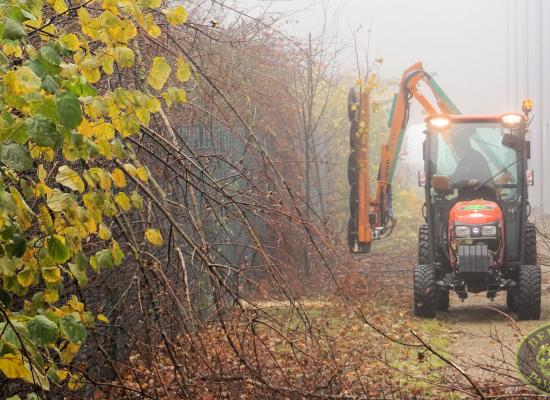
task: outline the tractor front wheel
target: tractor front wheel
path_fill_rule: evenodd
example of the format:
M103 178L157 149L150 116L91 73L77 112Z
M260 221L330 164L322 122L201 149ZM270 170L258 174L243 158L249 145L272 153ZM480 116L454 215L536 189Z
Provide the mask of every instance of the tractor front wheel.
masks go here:
M419 265L414 268L414 277L413 281L414 288L413 292L414 312L416 316L427 318L434 318L438 307L439 293L436 283L436 271L433 265L427 264L429 265Z
M520 267L517 291L516 304L519 320L536 320L540 319L541 303L541 273L540 266L536 265L524 265Z
M509 311L516 312L517 310L517 287L507 288L506 300L506 304Z

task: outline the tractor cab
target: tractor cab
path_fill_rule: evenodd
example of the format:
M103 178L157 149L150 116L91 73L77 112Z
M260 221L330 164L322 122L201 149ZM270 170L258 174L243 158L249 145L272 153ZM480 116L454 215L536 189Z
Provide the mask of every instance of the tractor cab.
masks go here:
M536 265L536 242L534 226L526 221L530 211L526 187L532 183L532 172L527 170L530 147L526 135L528 122L526 116L519 114L508 114L501 116L438 115L428 118L424 151L425 169L420 173L422 184L425 188L425 225L420 226L419 243L419 265L415 270L415 313L421 316L434 316L436 310L447 310L449 302L449 291L453 289L462 300L470 293L486 292L489 298L494 298L498 291L506 289L508 307L519 313L520 319L538 319L540 314L540 268Z

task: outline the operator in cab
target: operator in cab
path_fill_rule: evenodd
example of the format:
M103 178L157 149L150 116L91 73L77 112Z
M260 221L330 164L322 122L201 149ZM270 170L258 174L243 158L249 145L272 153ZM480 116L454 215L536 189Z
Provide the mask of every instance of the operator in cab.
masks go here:
M483 198L488 200L492 200L496 198L496 191L489 164L483 155L472 147L468 133L459 131L454 133L452 137L452 144L453 148L460 159L454 172L449 178L451 185L458 190L458 195L460 199L468 200L470 199Z

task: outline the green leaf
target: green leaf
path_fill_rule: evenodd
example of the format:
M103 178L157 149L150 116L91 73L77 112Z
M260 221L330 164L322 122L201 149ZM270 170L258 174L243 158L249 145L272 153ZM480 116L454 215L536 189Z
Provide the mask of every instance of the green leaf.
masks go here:
M55 123L49 118L40 114L38 114L25 121L29 138L39 146L55 148L59 147L62 141L62 137L57 132Z
M0 211L5 212L11 214L11 213L15 213L16 209L16 206L11 195L7 192L4 190L0 190Z
M9 308L11 307L12 303L11 295L7 292L4 290L0 288L0 305L1 303L4 307Z
M54 235L47 239L47 246L49 254L54 260L60 264L64 263L69 259L70 255L70 249L65 245L63 236Z
M56 93L59 88L59 86L55 80L49 75L46 75L42 80L42 82L41 87L48 92L52 94Z
M64 84L64 88L78 97L94 96L98 93L94 88L87 84L85 79L81 76L78 77Z
M54 65L59 65L61 61L57 50L53 44L43 46L40 50L40 53L43 58L48 62Z
M82 120L82 111L77 97L73 93L69 92L64 92L56 95L55 97L57 109L60 121L63 125L69 129L73 129L79 126Z
M97 265L101 268L112 268L115 264L113 257L113 255L110 249L99 250L95 255L95 258L97 262Z
M35 343L40 346L46 346L56 342L59 336L59 331L57 325L53 321L49 320L46 316L42 315L37 315L32 319L28 322L27 326L29 333L30 339Z
M3 38L11 40L18 40L26 36L27 34L22 24L10 18L6 18L4 23Z
M0 271L3 275L5 277L11 277L15 276L16 271L22 266L22 262L21 259L4 256L0 258Z
M17 171L25 171L31 169L32 166L32 162L29 151L27 146L19 144L13 143L9 143L1 146L0 151L0 161L8 167Z
M85 288L87 286L88 280L86 272L86 270L81 269L77 263L69 263L69 269L74 278L77 280L78 284L81 288Z
M24 236L20 234L15 234L12 239L13 243L9 246L7 250L8 250L11 256L18 257L22 257L27 247L27 242Z
M86 330L84 326L76 319L74 315L70 314L64 316L59 322L62 334L70 341L74 343L81 343L85 340L86 336Z

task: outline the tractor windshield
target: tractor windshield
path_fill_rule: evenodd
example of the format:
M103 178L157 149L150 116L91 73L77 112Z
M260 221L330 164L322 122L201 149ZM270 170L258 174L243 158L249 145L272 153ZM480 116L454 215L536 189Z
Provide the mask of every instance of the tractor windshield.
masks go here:
M481 193L491 193L503 201L517 201L519 192L517 153L513 149L502 145L503 129L499 123L461 123L452 125L449 130L442 132L433 132L430 159L432 163L432 174L448 176L452 188L459 189L452 192L452 196L460 195L462 190L466 191L475 188Z

